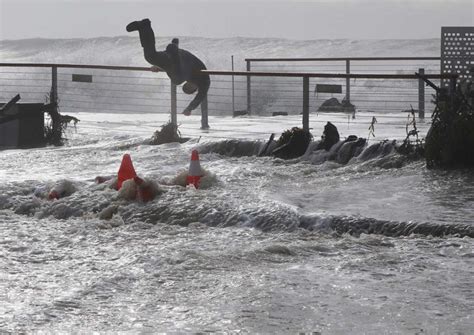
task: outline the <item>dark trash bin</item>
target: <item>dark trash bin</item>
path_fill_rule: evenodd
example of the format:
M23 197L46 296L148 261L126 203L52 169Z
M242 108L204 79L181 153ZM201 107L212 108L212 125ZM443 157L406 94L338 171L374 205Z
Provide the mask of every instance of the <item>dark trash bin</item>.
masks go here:
M34 147L43 145L45 140L44 131L44 103L17 103L0 115L0 147L5 148L21 148Z

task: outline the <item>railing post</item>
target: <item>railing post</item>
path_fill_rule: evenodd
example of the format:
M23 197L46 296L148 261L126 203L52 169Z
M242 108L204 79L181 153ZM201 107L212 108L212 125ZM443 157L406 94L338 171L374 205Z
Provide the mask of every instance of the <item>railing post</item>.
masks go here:
M419 82L418 89L418 106L419 118L424 118L425 116L425 84L424 82L420 77L418 81ZM419 68L418 73L423 76L424 74L424 68Z
M309 77L305 76L303 78L303 118L303 128L304 130L309 131Z
M350 79L348 76L346 79L346 96L345 98L348 103L350 102ZM350 60L348 59L346 59L346 74L350 74Z
M234 113L235 109L235 88L234 81L234 77L232 74L232 113ZM231 67L233 73L234 71L234 57L232 54L231 59Z
M57 107L58 101L57 102L58 97L57 82L57 68L56 66L52 66L52 82L50 94L50 103Z
M251 77L249 76L247 76L247 112L250 116L251 112ZM251 64L250 60L246 60L247 64L247 72L250 72L251 70Z
M175 84L171 83L171 88L170 86L171 92L171 116L171 123L176 126L177 126L177 87Z
M61 135L62 137L60 122L60 117L58 109L58 93L57 70L57 66L52 66L52 82L50 94L50 105L51 103L50 113L53 136L52 138L53 142L58 143L61 141Z
M208 129L210 128L208 122L208 99L207 94L206 96L201 103L201 129Z

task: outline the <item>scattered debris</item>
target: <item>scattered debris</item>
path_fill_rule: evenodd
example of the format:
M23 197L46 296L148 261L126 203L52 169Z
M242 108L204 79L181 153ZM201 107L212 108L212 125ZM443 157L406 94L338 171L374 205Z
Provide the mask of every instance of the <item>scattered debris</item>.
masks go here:
M149 143L153 145L158 145L166 143L172 143L174 142L183 143L189 140L188 138L183 138L180 133L178 129L178 125L171 122L169 122L161 126L161 130L157 130L153 135Z
M375 128L375 124L377 123L377 119L373 115L371 123L368 129L369 131L368 136L368 140L372 134L373 137L375 137L375 132L374 134Z
M474 157L473 153L474 147L474 87L473 83L464 81L458 85L456 89L452 88L451 92L444 88L437 88L437 93L435 97L435 109L432 115L432 124L426 137L425 150L426 163L428 168L435 168L470 167L474 167Z
M277 147L273 150L272 154L276 157L284 159L288 159L295 158L301 156L305 153L307 148L313 137L310 132L298 127L294 127L290 129L282 133L282 134L277 142Z

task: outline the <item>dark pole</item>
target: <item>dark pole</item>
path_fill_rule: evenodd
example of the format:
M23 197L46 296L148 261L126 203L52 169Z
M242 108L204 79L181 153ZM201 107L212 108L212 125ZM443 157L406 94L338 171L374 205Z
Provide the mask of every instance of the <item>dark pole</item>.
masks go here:
M247 76L247 112L250 116L251 112L251 80L250 76ZM250 72L251 70L251 62L248 60L246 60L247 64L247 72Z
M57 68L56 66L52 66L52 83L50 95L50 103L55 105L56 108L57 106L57 100L58 96L57 89Z
M208 129L210 128L208 122L208 98L207 95L201 103L201 129Z
M177 88L175 84L171 83L171 123L176 126L177 126Z
M60 117L58 109L58 101L57 70L57 66L52 66L52 83L50 95L50 102L51 108L49 109L49 113L51 118L52 128L52 137L51 139L53 143L59 145L61 141L61 124Z
M307 131L309 131L309 77L305 76L304 78L303 76L303 129Z
M419 81L418 92L418 104L419 118L424 118L425 116L425 85L424 81L421 78L417 81ZM424 76L424 68L419 68L418 73L423 76Z
M346 79L346 100L349 104L350 100L350 79L348 76ZM346 74L350 74L350 61L348 58L346 61Z
M232 113L234 113L235 109L235 91L234 80L234 76L232 76ZM234 57L233 55L231 56L232 72L234 71Z

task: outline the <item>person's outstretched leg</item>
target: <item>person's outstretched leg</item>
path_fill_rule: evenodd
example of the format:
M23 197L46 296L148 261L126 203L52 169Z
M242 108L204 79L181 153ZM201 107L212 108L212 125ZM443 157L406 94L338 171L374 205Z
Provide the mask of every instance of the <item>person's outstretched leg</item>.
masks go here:
M140 40L142 46L144 50L144 56L147 62L153 65L159 66L162 69L167 72L171 70L172 63L168 53L164 52L157 52L155 45L155 36L149 19L144 19L140 21L133 21L125 27L128 32L137 31L139 32Z

